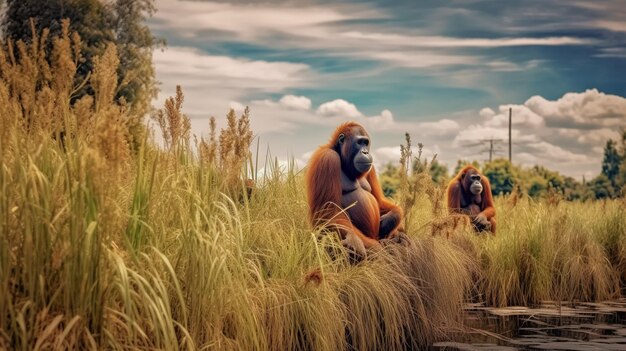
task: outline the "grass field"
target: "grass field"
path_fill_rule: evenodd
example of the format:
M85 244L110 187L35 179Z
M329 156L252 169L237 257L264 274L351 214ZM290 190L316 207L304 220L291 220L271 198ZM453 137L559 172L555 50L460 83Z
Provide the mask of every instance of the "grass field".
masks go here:
M460 328L461 304L469 299L495 305L531 304L542 300L589 301L620 297L621 280L626 276L626 221L623 201L572 203L498 197L499 236L474 235L468 226L434 208L428 193L418 194L407 230L414 243L407 248L393 246L356 265L349 264L332 234L317 240L319 233L309 228L302 176L292 171L269 176L250 198L227 194L218 174L183 151L170 153L146 147L125 166L114 169L83 141L63 151L51 138L34 143L16 135L4 149L0 177L2 223L0 258L0 318L2 347L21 349L88 346L112 348L307 349L334 349L339 345L349 349L401 348L407 345L424 345L443 337L449 328Z
M399 349L423 346L444 338L447 331L462 329L462 303L476 300L499 306L534 303L542 300L585 301L619 298L626 276L626 219L623 200L569 204L554 197L536 201L516 194L496 200L499 227L498 236L474 235L463 218L446 216L441 190L422 176L410 197L406 228L413 242L408 247L392 246L355 265L349 262L336 237L309 228L302 173L268 164L249 199L238 173L242 166L258 170L256 162L242 163L242 147L220 137L219 146L230 145L234 153L212 166L194 148L179 107L183 96L170 100L162 115L167 147L160 150L149 136L133 140L126 131L133 120L129 111L112 101L110 81L115 72L113 54L103 57L93 76L96 97L70 104L72 67L69 38L62 39L48 76L43 70L48 63L35 60L28 65L15 65L0 57L1 162L0 186L0 348L21 350L96 348L100 349L335 350ZM238 132L246 132L246 123L232 122ZM22 73L37 70L29 82Z

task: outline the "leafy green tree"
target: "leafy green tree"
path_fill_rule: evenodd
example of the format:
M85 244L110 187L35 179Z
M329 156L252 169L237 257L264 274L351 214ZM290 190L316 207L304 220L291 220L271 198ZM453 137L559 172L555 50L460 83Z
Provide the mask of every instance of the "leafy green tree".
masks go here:
M589 190L591 190L596 199L614 198L615 194L615 190L609 178L603 173L588 183Z
M140 121L150 108L150 102L157 92L152 61L152 51L157 42L145 23L146 18L155 12L154 0L116 0L112 1L94 0L7 0L5 13L2 19L3 36L5 39L31 41L32 37L31 18L36 32L40 32L45 28L49 28L51 36L60 34L62 19L70 19L70 30L79 34L82 41L81 52L83 59L78 66L75 85L83 87L73 95L73 101L78 100L82 95L94 93L87 79L93 70L95 57L101 55L109 43L114 42L117 47L120 63L118 70L118 83L116 98L128 104L133 115L138 116L136 121L129 121L137 127L141 125Z
M532 197L538 197L545 194L548 189L549 183L545 178L535 175L528 180L529 184L528 189L528 195Z
M620 168L622 161L622 155L619 154L617 147L617 143L613 140L609 139L604 148L604 156L602 164L602 174L606 176L610 182L612 187L617 188L618 176L620 172Z
M378 174L379 180L384 193L386 197L393 197L397 192L399 188L400 184L400 179L399 168L395 166L391 163L387 163L380 174Z
M508 194L512 192L515 185L520 184L519 179L520 170L512 165L507 159L497 159L486 163L481 172L489 179L491 186L493 195L504 194Z
M62 27L61 20L70 19L70 30L79 34L83 45L81 49L83 60L78 66L77 79L83 81L93 69L93 58L101 55L104 51L108 42L114 41L115 36L111 27L112 13L100 0L7 0L5 12L2 21L3 37L14 41L21 40L28 43L32 38L31 18L33 20L34 28L37 33L41 32L44 28L49 28L51 36L55 37L61 34Z
M521 179L528 185L528 195L532 197L537 197L546 195L548 189L552 189L564 195L565 187L565 182L564 177L557 172L548 169L542 166L535 166L525 172L522 172Z
M576 200L584 200L589 197L588 190L587 186L575 180L574 178L565 176L563 179L563 193L564 199L571 201Z
M617 180L617 184L621 191L621 196L626 196L626 165L626 129L623 129L621 132L620 148L619 149L621 156L621 162L618 173Z
M431 164L430 167L430 171L431 177L434 183L438 184L442 184L446 183L449 179L448 170L447 166L439 162L435 159Z
M157 93L154 68L152 64L152 51L155 46L163 43L154 37L145 23L146 19L155 13L154 0L117 0L113 6L113 25L120 58L120 66L118 72L120 85L118 97L122 97L129 102L137 115L142 115L150 111L150 103Z

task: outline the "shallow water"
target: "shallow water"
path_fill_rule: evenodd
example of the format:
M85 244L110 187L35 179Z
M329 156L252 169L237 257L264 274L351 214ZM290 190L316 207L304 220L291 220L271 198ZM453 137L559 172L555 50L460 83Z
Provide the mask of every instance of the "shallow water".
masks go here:
M437 350L626 350L626 299L596 303L560 304L553 302L547 302L539 306L532 307L512 307L500 308L486 307L481 304L467 304L465 322L467 332L451 334L451 341L435 343L430 349Z

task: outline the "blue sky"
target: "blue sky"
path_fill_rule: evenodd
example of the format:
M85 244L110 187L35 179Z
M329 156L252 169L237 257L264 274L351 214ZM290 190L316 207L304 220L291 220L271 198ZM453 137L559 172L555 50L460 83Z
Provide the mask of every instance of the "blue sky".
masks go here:
M626 127L626 0L589 1L577 0L515 1L460 0L404 1L383 0L339 2L317 0L267 1L192 1L156 0L158 12L149 22L154 34L167 40L167 48L153 55L161 92L158 105L180 84L186 94L185 111L192 119L193 132L199 136L208 133L208 116L216 116L220 123L229 108L251 107L252 125L265 151L268 144L273 154L282 160L292 157L303 166L313 149L326 142L334 127L345 120L357 120L369 131L377 165L397 161L405 130L411 134L415 144L422 141L429 156L435 154L453 169L457 159L485 160L487 156L480 148L466 146L488 138L507 139L507 108L513 108L513 162L525 165L540 164L578 178L599 174L603 146L608 138L618 138L620 128ZM507 156L505 143L500 156Z

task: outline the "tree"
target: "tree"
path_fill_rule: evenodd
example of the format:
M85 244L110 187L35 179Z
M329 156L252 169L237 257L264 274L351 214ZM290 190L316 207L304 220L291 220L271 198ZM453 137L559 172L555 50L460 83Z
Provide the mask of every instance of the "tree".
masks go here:
M61 20L70 19L70 30L79 34L83 43L82 52L84 60L78 65L77 79L83 81L93 69L93 58L104 53L107 42L113 42L115 37L111 27L112 13L100 0L7 0L5 13L2 22L3 35L5 39L10 39L14 41L21 40L28 43L32 40L31 18L33 19L36 32L40 33L44 28L48 28L52 37L60 36L62 28Z
M622 196L626 195L625 191L626 183L626 129L623 129L622 132L620 144L621 162L619 169L619 173L617 179L617 184L621 189Z
M617 149L617 143L613 140L609 139L604 148L604 156L602 164L602 174L606 176L610 182L613 187L616 187L620 168L622 161L622 157L619 153Z
M387 197L393 197L396 193L399 188L400 184L400 179L399 168L395 166L390 162L385 165L380 173L378 174L380 183L383 190L384 195Z
M79 34L82 41L81 52L83 59L79 64L75 78L76 86L83 86L72 97L73 103L86 94L93 95L93 90L87 79L93 70L94 58L103 54L108 43L114 42L117 46L119 61L116 100L129 106L134 119L128 122L131 133L137 137L138 129L144 128L141 121L150 108L150 102L156 94L156 86L152 61L152 51L157 42L144 22L147 16L151 16L155 12L154 0L116 0L112 2L101 0L7 0L2 25L4 39L31 41L33 33L29 19L33 18L36 34L49 27L52 37L61 33L61 20L70 19L70 30Z
M615 195L614 188L609 178L603 173L588 183L588 186L595 196L596 200L597 199L613 198Z
M156 97L157 93L154 68L152 64L152 51L155 46L161 43L151 33L145 22L146 18L153 15L156 10L153 0L117 0L113 7L113 27L120 56L120 66L118 72L120 86L117 97L124 97L125 101L129 102L137 115L143 115L149 111L152 98Z
M486 163L481 171L490 181L492 192L494 195L503 194L508 194L512 192L515 185L520 185L519 178L520 170L510 164L512 163L505 159L497 159Z
M435 159L431 164L430 167L430 171L431 177L434 183L438 184L442 184L448 181L449 180L448 169L445 165L439 162Z
M565 199L570 201L575 200L583 200L589 197L588 190L587 186L577 181L571 177L566 176L562 178L564 179L563 186L563 194Z

